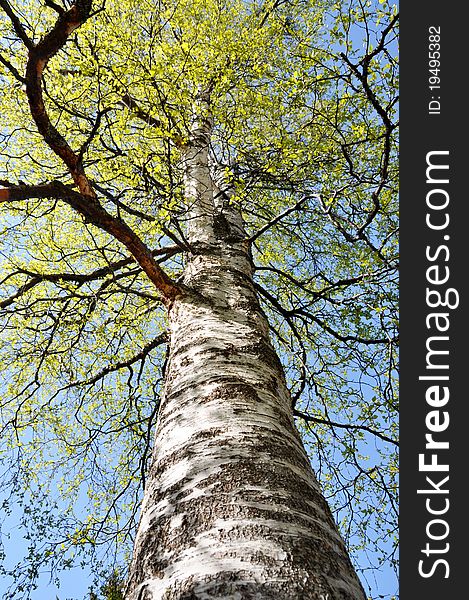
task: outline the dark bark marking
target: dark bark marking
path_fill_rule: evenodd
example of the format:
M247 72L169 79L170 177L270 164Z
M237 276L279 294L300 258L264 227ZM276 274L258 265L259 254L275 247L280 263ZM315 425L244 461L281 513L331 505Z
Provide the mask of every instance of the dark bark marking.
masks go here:
M214 215L213 222L213 229L215 237L219 240L227 242L235 243L245 239L245 236L238 230L232 226L224 214L220 213Z

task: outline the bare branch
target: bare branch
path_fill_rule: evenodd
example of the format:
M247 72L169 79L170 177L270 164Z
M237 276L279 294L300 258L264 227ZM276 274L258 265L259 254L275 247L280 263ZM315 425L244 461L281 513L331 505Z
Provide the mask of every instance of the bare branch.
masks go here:
M359 63L367 66L375 56L384 49L385 41L387 36L392 30L399 19L399 13L396 13L391 19L387 27L383 30L379 41L377 45L373 50L373 51L365 55Z
M399 442L372 428L368 426L364 425L360 425L339 423L325 419L317 418L294 409L294 415L300 418L309 423L310 422L327 425L333 427L351 430L360 430L365 431L372 434L381 439L398 447L399 446Z
M72 382L63 389L68 389L84 385L93 385L106 375L124 368L128 368L134 363L144 359L152 350L168 341L168 337L167 333L162 333L143 347L141 351L126 361L121 361L104 368L98 373L92 377L86 380Z
M162 127L162 122L148 113L142 110L135 100L129 95L125 94L122 98L122 102L133 114L144 122L154 127Z
M341 334L331 327L324 321L320 319L315 315L301 308L297 309L285 309L275 297L257 283L254 283L256 290L269 301L272 306L287 320L288 324L292 327L292 317L298 316L303 317L316 323L320 328L328 333L337 340L344 342L356 342L367 345L387 344L391 342L397 343L397 339L376 338L370 339L352 335L343 335Z
M0 302L0 308L5 308L9 306L14 303L14 301L23 295L29 290L36 286L42 279L39 277L33 277L26 283L22 286L13 294L4 300Z
M13 304L15 300L23 296L26 292L42 282L58 283L65 282L72 282L78 285L88 282L96 281L102 279L108 275L113 275L122 268L129 265L135 261L133 256L110 264L89 273L73 273L69 272L53 273L40 273L21 268L5 277L1 283L3 283L13 275L25 275L31 278L16 290L12 295L0 302L0 308L5 308ZM167 246L167 247L151 250L152 257L159 257L156 262L161 262L172 256L181 252L181 249L177 246Z
M252 243L253 242L264 233L275 225L284 218L293 212L299 209L302 205L310 196L305 196L297 202L294 206L287 209L277 216L270 221L249 238L248 242Z

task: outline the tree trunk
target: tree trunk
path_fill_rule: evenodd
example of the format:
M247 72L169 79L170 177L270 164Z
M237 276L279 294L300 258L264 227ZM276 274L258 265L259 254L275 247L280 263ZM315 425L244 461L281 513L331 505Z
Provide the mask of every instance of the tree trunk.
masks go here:
M278 356L269 341L268 323L255 294L248 243L238 211L229 204L228 191L214 172L210 173L207 150L211 119L197 122L186 166L186 192L192 205L189 241L193 250L184 273L185 296L177 298L170 309L170 352L151 465L147 481L126 593L127 600L253 599L364 600L365 596L312 470L293 421L291 400Z

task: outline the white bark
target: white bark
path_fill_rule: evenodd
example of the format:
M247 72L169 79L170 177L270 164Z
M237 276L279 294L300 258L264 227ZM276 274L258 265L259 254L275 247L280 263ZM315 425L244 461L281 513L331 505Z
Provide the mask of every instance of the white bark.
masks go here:
M184 158L185 186L185 194L188 205L188 241L192 244L199 242L211 243L215 241L213 230L213 222L214 206L212 181L210 173L208 158L209 143L213 125L213 121L208 100L202 91L195 103L193 121L191 127L190 143Z
M196 201L190 237L197 251L189 260L183 279L188 293L175 301L169 313L171 338L164 396L158 419L153 459L147 482L128 585L127 600L251 599L364 600L364 594L313 473L293 421L290 397L279 360L269 340L267 322L254 291L249 251L239 212L220 200L223 183L219 176L210 177L206 149L188 155L188 191Z

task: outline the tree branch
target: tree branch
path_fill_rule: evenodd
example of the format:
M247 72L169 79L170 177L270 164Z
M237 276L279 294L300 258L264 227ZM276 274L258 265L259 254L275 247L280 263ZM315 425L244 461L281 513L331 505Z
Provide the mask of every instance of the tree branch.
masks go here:
M97 201L90 202L88 198L58 181L54 181L50 183L33 186L23 185L13 186L0 189L0 202L13 201L35 198L52 198L61 199L83 216L85 220L110 234L116 239L124 244L162 295L164 303L170 306L176 297L182 293L181 289L161 268L154 258L150 250L130 227L122 220L109 214ZM0 182L4 184L9 182Z
M25 84L25 79L19 72L7 59L3 57L1 53L0 54L0 61L11 73L20 83Z
M165 331L143 347L141 351L126 361L121 361L107 367L106 367L92 377L86 380L73 382L62 389L64 390L83 385L93 385L108 374L130 366L135 363L146 358L150 351L163 344L168 342L168 336Z
M145 123L153 127L163 128L163 124L161 120L151 115L142 109L139 105L129 94L125 94L121 99L122 104L128 108L132 113L134 115ZM186 149L187 145L184 141L182 134L171 117L171 115L167 115L172 127L176 128L176 135L168 135L168 137L175 145L178 149Z
M288 208L280 214L275 217L249 238L248 242L252 243L259 237L269 229L271 228L281 220L293 212L299 209L304 202L309 198L306 196L301 199L292 207Z
M52 0L44 0L44 4L48 7L54 10L60 15L62 15L65 11L65 9L56 3Z
M50 59L64 46L70 34L89 18L91 7L91 0L76 0L69 10L59 15L55 25L50 32L46 34L36 46L30 47L26 70L26 91L32 116L40 133L53 152L60 157L67 167L81 194L87 199L88 203L96 202L96 194L85 174L81 157L74 152L65 139L50 121L45 107L42 90L42 78L43 72Z
M11 22L15 32L24 44L28 50L32 50L34 48L34 44L32 40L28 37L19 19L11 7L7 0L0 0L0 6L8 16Z
M386 37L390 32L399 19L399 13L396 13L391 19L387 27L383 30L379 41L377 45L373 50L373 51L365 55L363 59L359 63L367 66L375 56L384 49Z
M23 268L19 268L14 272L6 276L0 283L0 285L4 283L14 275L25 275L30 278L22 285L10 296L0 302L0 308L5 308L13 304L16 299L22 296L29 290L42 282L58 283L63 282L70 282L75 283L79 286L87 282L92 282L102 279L108 275L114 275L118 270L135 262L135 258L132 256L100 268L88 273L75 273L71 272L51 273L40 273L31 271ZM159 257L156 262L161 262L174 255L181 252L180 248L176 246L167 246L167 247L151 250L152 257Z
M367 345L387 344L391 342L397 343L398 339L384 338L369 339L351 335L343 335L339 333L331 327L323 320L301 308L295 309L285 309L275 297L266 290L259 284L255 282L254 286L257 291L268 300L273 307L287 320L288 324L292 327L292 317L302 317L315 323L324 331L328 333L337 340L344 342L356 342Z
M311 416L304 413L294 408L294 415L300 418L309 423L310 422L327 425L334 427L350 430L360 430L365 431L372 434L381 439L398 447L399 446L399 442L385 435L380 432L373 429L368 426L364 425L360 425L339 423L332 421Z
M83 24L91 15L92 0L78 0L66 11L60 12L54 27L35 46L27 36L19 21L6 0L0 0L0 4L8 15L17 34L29 50L26 72L26 91L32 116L40 133L48 145L67 167L80 193L72 190L59 181L37 186L8 186L0 191L0 202L33 198L59 198L66 202L89 222L102 229L124 244L163 296L165 304L170 305L181 290L160 267L153 257L149 249L138 236L124 221L109 214L99 203L94 189L84 170L82 156L86 146L78 154L74 152L68 143L51 122L45 107L42 88L42 74L49 60L63 48L71 33ZM99 117L91 134L94 135L99 124Z
M6 308L12 304L15 300L19 298L29 290L36 286L41 280L41 278L37 276L33 277L23 285L13 294L4 300L0 301L0 309Z
M137 103L129 94L125 94L122 98L122 104L128 108L136 117L140 119L144 122L154 127L162 127L162 122L158 119L149 114L141 109Z
M344 53L340 53L341 58L344 60L362 84L363 88L368 99L377 112L380 116L387 130L390 132L397 126L392 123L385 109L381 105L376 95L369 85L368 78L368 72L367 63L364 63L363 70L361 73L357 65L354 65Z

